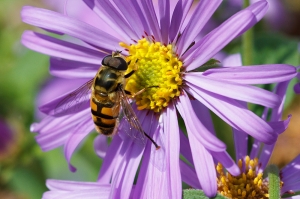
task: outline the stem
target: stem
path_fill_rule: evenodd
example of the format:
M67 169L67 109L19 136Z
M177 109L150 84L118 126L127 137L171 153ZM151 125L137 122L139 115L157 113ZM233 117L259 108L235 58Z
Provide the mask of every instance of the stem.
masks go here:
M243 65L252 65L253 63L253 29L251 28L242 35L242 57ZM250 4L250 0L244 0L243 5L244 8L249 6Z
M273 165L269 165L268 169L269 187L269 199L277 199L281 198L280 195L280 183L279 170L277 166Z

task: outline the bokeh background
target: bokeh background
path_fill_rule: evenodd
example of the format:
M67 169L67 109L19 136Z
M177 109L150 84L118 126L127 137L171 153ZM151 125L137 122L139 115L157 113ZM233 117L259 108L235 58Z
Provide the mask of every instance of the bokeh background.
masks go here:
M20 11L24 5L28 5L63 11L63 0L50 0L46 1L38 0L0 0L0 199L39 199L47 189L45 183L46 179L50 178L66 180L95 181L101 165L101 161L95 154L93 150L93 139L96 133L90 136L73 156L72 162L78 169L76 173L70 173L61 149L57 149L49 152L42 152L34 139L35 134L30 132L30 124L40 121L43 116L37 109L37 104L51 100L50 96L57 92L53 84L53 78L49 75L48 68L49 57L26 49L20 42L22 32L27 29L42 31L21 22ZM265 18L254 27L254 64L279 63L284 63L296 66L300 65L299 45L300 37L300 0L269 0L270 9ZM292 114L292 119L288 130L279 137L274 153L270 162L277 164L281 167L298 155L300 151L299 141L300 137L300 96L293 95L292 84L289 89L285 110L285 119L288 114ZM205 29L205 31L209 31L241 8L241 0L225 0ZM225 123L212 114L219 137L228 144L228 150L234 158L231 130ZM241 52L241 39L237 38L223 50L224 55ZM77 12L81 16L85 13L80 13L80 8L73 9L73 3L81 0L69 0L66 10L76 17ZM258 115L261 111L261 107L250 106ZM63 81L59 84L69 84ZM268 84L268 88L273 87ZM298 80L294 80L293 84Z

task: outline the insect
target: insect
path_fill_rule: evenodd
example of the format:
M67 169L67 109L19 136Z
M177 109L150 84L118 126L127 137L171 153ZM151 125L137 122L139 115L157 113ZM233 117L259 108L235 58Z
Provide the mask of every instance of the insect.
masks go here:
M130 125L130 128L134 129L139 132L140 139L144 139L145 135L155 146L157 150L160 148L154 140L149 135L144 132L138 119L130 104L128 95L134 96L144 91L144 89L132 95L130 92L125 90L124 86L126 83L126 78L128 78L135 72L134 70L127 74L124 74L128 67L128 64L122 56L119 51L117 51L105 57L102 61L102 65L99 69L95 77L87 82L77 89L69 94L58 103L55 109L55 113L52 115L58 115L65 112L68 112L74 105L78 107L88 101L88 94L91 90L91 95L89 100L92 116L96 131L107 136L113 135L117 128L119 119L122 114Z

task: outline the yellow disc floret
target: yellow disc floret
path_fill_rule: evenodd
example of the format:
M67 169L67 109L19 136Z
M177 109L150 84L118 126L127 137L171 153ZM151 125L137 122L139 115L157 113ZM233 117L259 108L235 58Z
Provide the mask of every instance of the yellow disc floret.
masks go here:
M268 189L268 182L263 179L263 173L257 171L258 163L258 159L256 158L252 160L247 156L244 161L239 160L238 165L243 172L238 176L233 176L229 173L225 173L222 164L218 163L216 170L218 174L217 183L218 181L218 192L223 195L229 198L236 199L265 199L269 198Z
M136 104L139 110L145 109L149 109L155 112L159 112L168 106L169 102L174 98L180 96L180 88L182 84L181 71L182 67L182 63L173 51L172 44L164 45L159 42L151 42L145 38L140 40L135 44L128 45L124 43L119 44L127 50L128 50L129 54L126 61L130 63L127 72L128 73L135 69L135 72L127 81L125 89L133 94L138 93L135 97Z

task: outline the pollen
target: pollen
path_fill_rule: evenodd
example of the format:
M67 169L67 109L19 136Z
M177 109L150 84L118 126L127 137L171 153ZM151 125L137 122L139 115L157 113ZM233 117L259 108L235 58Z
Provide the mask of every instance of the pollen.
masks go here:
M125 89L134 95L138 110L149 109L155 112L161 112L166 107L167 107L171 100L179 96L181 92L182 80L181 73L182 67L182 63L174 53L172 44L166 45L159 42L151 41L145 38L144 38L136 42L136 44L129 45L121 42L120 45L128 51L129 53L125 60L129 63L127 73L129 73L133 70L135 71L133 75L129 77L126 83Z
M217 180L218 188L218 192L222 195L234 199L269 199L268 188L268 181L263 179L263 173L257 172L258 168L258 159L256 158L252 160L247 156L244 161L239 160L238 165L243 172L238 176L233 176L229 173L225 173L222 164L218 163L216 169L218 176Z

